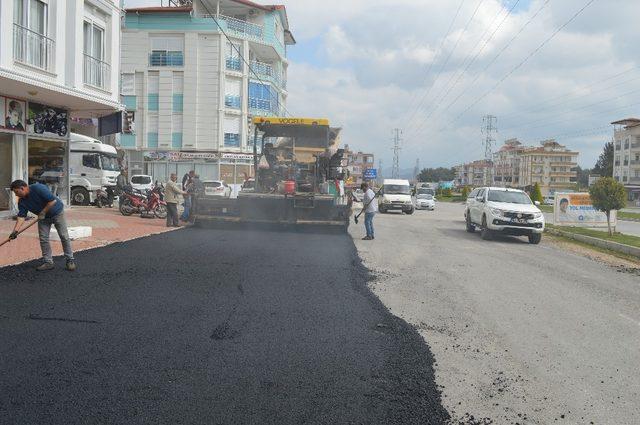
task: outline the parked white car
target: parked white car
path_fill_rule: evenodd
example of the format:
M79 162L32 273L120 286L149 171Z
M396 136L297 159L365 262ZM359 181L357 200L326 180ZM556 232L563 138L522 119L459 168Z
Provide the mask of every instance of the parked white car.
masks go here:
M468 232L473 233L478 226L481 230L483 240L490 240L495 232L517 236L527 236L530 244L540 244L545 226L544 214L538 209L538 204L534 204L526 193L520 190L502 188L482 187L472 191L467 200L465 211L466 228Z
M230 198L232 190L224 181L218 180L207 180L202 182L204 187L204 195L209 197L212 196Z
M436 203L436 199L433 195L429 194L417 194L415 201L415 210L425 209L430 210L435 210Z
M152 176L146 175L132 175L130 179L130 183L133 189L138 190L144 192L153 189L153 180Z

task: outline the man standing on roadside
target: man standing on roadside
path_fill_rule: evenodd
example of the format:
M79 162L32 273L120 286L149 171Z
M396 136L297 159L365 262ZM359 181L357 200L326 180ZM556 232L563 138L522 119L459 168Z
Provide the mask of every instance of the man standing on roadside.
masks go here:
M188 194L177 184L177 174L172 173L169 180L166 185L165 190L165 200L167 204L167 216L166 227L179 227L179 219L177 207L181 197Z
M52 193L45 185L38 183L29 186L26 182L19 180L12 182L10 188L19 199L18 206L19 211L14 229L9 238L15 240L27 217L28 212L38 215L38 229L43 261L35 270L42 271L54 269L51 247L49 241L51 226L54 225L60 238L66 260L66 270L75 271L76 267L65 218L63 202Z
M376 194L369 186L366 182L361 184L361 189L364 193L363 200L363 207L365 210L365 218L364 222L367 235L362 240L375 240L374 232L373 221L375 215L378 210L377 202L375 198Z

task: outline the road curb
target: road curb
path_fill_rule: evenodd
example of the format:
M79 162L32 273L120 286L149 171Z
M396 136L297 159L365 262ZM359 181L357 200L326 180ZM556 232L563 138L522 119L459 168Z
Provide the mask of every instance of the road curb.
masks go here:
M640 258L640 248L601 239L593 237L560 230L547 228L546 231L550 233L562 236L598 247L629 255L635 256Z

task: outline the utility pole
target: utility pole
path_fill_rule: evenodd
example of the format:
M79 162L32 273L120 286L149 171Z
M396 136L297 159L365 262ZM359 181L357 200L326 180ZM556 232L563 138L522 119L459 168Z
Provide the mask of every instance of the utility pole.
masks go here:
M402 148L400 146L402 130L397 128L394 131L394 140L393 138L394 145L392 149L394 152L394 156L392 172L392 178L397 180L400 176L399 155Z
M414 170L414 179L417 183L418 180L418 177L420 173L420 160L418 157L416 160L416 164Z
M482 133L484 134L485 138L483 142L485 149L485 158L488 168L485 168L485 181L487 185L491 185L493 180L492 175L491 168L489 168L493 161L493 147L496 140L495 136L497 133L497 117L492 115L487 115L483 117L483 122Z
M378 179L380 183L381 184L383 180L383 163L382 159L379 159L378 168Z

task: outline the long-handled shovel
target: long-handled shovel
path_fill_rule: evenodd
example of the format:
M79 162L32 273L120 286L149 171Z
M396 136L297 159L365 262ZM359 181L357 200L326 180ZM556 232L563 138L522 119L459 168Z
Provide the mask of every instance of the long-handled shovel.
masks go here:
M24 232L28 229L34 225L40 220L37 219L35 219L32 221L24 227L18 232L18 235ZM10 238L6 238L4 241L0 242L0 247L11 241L11 239Z
M361 215L365 212L368 207L373 201L380 193L382 190L382 188L380 188L377 193L375 193L374 197L365 205L363 207L359 214L358 214L355 216L354 217L355 224L358 224L358 220Z

